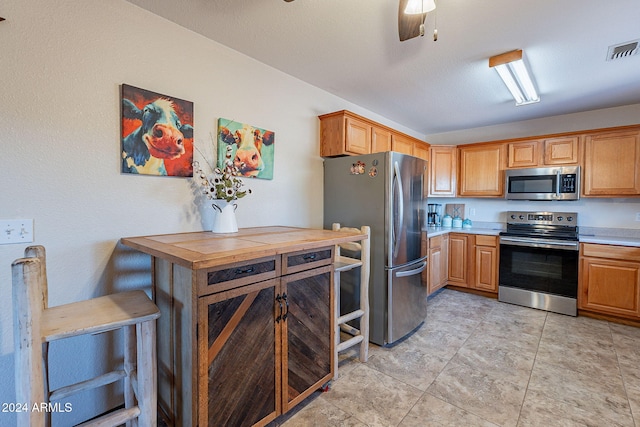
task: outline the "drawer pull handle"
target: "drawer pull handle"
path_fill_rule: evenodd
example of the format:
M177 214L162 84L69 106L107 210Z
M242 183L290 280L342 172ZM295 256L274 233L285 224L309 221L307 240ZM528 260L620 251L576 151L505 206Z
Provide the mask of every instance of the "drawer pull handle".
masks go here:
M303 256L303 259L306 260L315 260L317 256L317 254L315 253L311 254L308 254Z
M238 274L244 274L251 273L254 271L254 267L248 267L250 268L242 269L236 269L235 273Z
M285 292L282 297L283 301L284 300L286 307L286 311L282 318L283 321L287 319L289 310L289 306L288 302L287 295ZM281 306L282 308L282 305Z
M282 313L283 311L282 297L278 294L276 297L276 301L278 302L280 310L280 313L276 319L276 323L278 323L281 321L279 320L284 320Z

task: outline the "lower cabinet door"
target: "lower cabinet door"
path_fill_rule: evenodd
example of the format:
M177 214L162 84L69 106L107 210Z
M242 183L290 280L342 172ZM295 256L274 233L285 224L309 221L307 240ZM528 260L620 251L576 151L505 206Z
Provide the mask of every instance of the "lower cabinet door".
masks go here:
M276 322L276 313L281 314L276 302L277 280L273 279L228 291L199 298L198 341L198 389L198 426L242 426L263 425L274 419L281 412L280 365L278 344L280 340L280 321Z
M332 378L331 366L333 346L333 310L331 277L332 273L332 265L281 277L283 297L285 296L286 320L283 324L283 388L285 386L283 403L285 412L300 402Z

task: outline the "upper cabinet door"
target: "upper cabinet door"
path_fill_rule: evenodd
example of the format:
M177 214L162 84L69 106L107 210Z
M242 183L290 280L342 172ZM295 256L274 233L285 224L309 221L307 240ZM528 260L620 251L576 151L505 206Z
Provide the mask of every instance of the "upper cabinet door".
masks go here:
M571 136L545 139L543 142L544 146L544 165L564 165L579 164L579 148L580 136L578 135Z
M392 137L392 151L410 155L413 155L413 140L403 137L404 136L394 134Z
M429 150L430 152L429 173L429 197L456 197L457 167L457 150L455 146L431 146Z
M583 177L583 190L585 196L602 196L607 197L640 195L640 129L627 131L597 133L585 136L585 157Z
M371 142L371 153L384 152L391 151L391 144L392 146L391 138L391 132L385 129L376 127L372 127Z
M505 144L492 144L480 145L476 147L470 145L459 147L460 153L460 169L459 196L476 197L500 197L504 196L504 184L503 171L506 163L505 158Z
M349 117L345 117L345 129L346 133L345 138L345 148L347 152L357 154L369 154L371 151L371 125L365 122Z
M540 144L538 140L533 140L527 141L508 143L508 162L507 167L511 168L534 167L539 165L540 159L540 152L539 148Z

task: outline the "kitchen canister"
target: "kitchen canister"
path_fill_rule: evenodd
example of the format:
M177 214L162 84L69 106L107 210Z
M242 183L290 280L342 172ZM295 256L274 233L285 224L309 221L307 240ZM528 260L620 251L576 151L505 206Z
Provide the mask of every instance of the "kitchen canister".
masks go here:
M460 217L456 216L452 221L452 227L455 228L462 228L462 220Z
M464 229L468 229L472 228L472 221L469 219L467 218L462 221L462 228Z
M442 227L452 227L452 217L448 214L446 214L442 219L441 224L442 222Z

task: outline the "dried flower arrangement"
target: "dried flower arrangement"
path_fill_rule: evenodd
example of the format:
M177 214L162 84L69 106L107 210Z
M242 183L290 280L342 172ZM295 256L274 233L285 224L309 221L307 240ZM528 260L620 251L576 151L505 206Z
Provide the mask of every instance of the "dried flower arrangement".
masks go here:
M224 166L223 168L212 168L214 172L213 177L209 177L201 168L198 161L193 161L194 172L194 176L196 176L201 180L200 184L203 188L203 194L210 200L224 200L228 202L239 199L251 193L251 189L243 189L244 184L238 176L240 175L239 169L233 165L231 157L232 147L228 146L226 152Z

